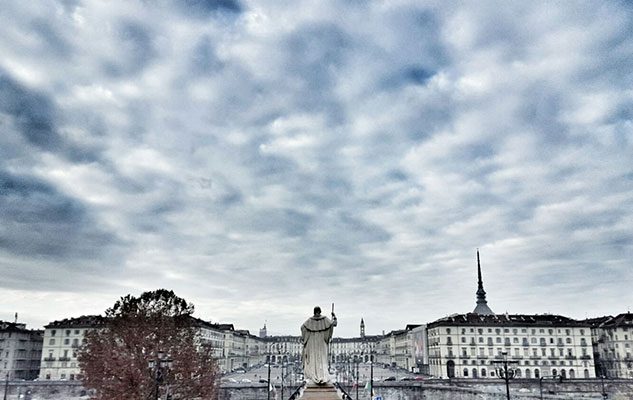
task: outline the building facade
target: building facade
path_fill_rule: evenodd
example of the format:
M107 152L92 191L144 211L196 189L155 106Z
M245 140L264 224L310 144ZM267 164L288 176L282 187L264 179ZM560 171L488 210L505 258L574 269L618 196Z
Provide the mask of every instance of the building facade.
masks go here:
M72 318L52 322L45 326L40 373L39 380L81 380L81 373L77 359L78 351L81 346L84 342L84 338L86 333L104 326L106 319L100 316L91 315Z
M592 324L592 333L597 375L609 378L624 378L633 379L633 313L624 313L614 317L604 317L591 320L587 320Z
M39 330L31 330L27 329L25 324L16 322L10 322L0 321L0 376L4 380L7 376L9 380L18 379L31 380L37 378L39 374L42 349L43 335L43 331Z
M517 362L516 369L517 377L536 378L547 376L561 376L568 379L581 378L595 378L595 372L591 339L591 327L585 323L557 315L483 315L469 313L455 315L438 320L428 324L429 361L430 373L434 376L468 378L495 378L495 361L506 359Z

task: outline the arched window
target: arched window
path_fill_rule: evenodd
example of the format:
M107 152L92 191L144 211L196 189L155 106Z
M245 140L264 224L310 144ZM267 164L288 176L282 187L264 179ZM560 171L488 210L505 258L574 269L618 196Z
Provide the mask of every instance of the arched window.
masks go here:
M590 378L589 371L588 369L584 369L584 378L586 379Z
M531 377L531 371L530 369L526 369L525 372L525 378L530 379Z
M520 369L516 369L515 377L516 376L518 378L522 377L521 376L521 371Z
M534 371L534 376L535 378L539 378L540 376L540 371L537 367Z
M455 365L454 361L450 360L447 363L447 375L450 379L451 378L455 377Z
M557 374L557 370L556 369L552 369L552 375L556 376Z
M477 372L478 374L478 372L476 368L473 368L472 371L472 378L477 378L478 376Z
M571 379L575 379L575 371L574 369L570 369L569 374L569 378Z
M566 379L567 378L566 374L566 370L565 369L561 369L560 373L563 379Z
M482 368L481 371L481 377L486 377L487 373L486 369L484 368Z
M464 377L468 377L468 370L469 369L465 368L463 370L463 375Z

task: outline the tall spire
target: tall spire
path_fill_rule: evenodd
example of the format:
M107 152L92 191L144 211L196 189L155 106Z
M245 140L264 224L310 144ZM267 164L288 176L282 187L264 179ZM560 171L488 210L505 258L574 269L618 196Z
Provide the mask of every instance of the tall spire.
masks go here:
M363 338L365 337L365 324L363 318L361 318L360 327L360 337Z
M477 249L477 256L478 278L478 288L476 293L477 297L477 303L476 307L473 312L474 313L484 315L494 315L494 314L487 304L486 295L483 284L480 261L479 249Z

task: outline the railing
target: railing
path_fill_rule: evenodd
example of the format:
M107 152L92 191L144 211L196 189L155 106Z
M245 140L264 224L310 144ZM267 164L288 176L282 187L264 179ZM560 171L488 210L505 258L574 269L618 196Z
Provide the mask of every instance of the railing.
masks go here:
M54 361L57 359L54 357L46 357L45 356L44 361Z
M580 356L580 359L583 360L587 360L591 359L591 356L589 355L584 355Z
M352 398L347 392L344 388L345 387L338 382L335 382L334 385L336 389L341 391L342 393L342 400L352 400ZM289 400L294 400L298 398L300 394L300 389L303 387L301 386L290 396Z
M61 357L60 356L59 361L70 361L70 358L68 357Z
M299 398L301 394L301 389L304 388L304 387L306 383L304 382L296 388L289 397L288 400L294 400ZM337 381L334 386L338 388L344 393L343 399L346 400L348 399L351 400L351 398L341 387Z

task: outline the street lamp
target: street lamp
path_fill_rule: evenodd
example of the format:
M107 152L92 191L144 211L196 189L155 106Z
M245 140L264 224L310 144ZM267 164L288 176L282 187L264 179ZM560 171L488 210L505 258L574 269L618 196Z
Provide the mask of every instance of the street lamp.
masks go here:
M272 354L270 347L269 348L268 357L267 355L268 360L267 367L268 365L267 374L267 385L268 383L267 392L267 400L270 400L271 384L270 378L271 378L271 365L272 358L271 354Z
M603 375L600 376L601 380L602 392L603 399L607 399L608 397L607 393L606 392L604 384L604 380L605 376Z
M502 352L503 360L497 361L492 361L494 364L499 365L495 367L495 371L498 376L505 380L507 400L510 400L509 381L514 378L516 374L516 370L512 367L508 368L508 364L518 364L518 361L510 360L507 359L507 352Z
M167 374L172 367L174 361L167 357L164 352L158 351L155 359L149 361L148 365L151 375L154 380L154 399L157 400L159 399L159 387L164 381ZM168 400L171 396L168 394Z
M5 378L5 387L3 400L7 400L7 395L9 379L9 372L7 372Z

